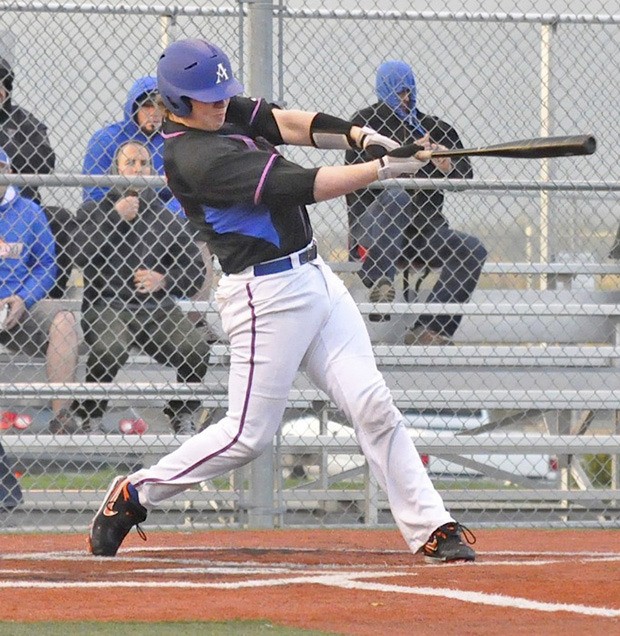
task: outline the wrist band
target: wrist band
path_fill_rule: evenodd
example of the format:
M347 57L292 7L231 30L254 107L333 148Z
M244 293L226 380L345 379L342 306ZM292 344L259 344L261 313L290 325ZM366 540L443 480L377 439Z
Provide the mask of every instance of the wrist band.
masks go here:
M310 139L315 147L323 149L327 149L350 150L356 146L351 137L351 132L352 124L339 118L323 113L317 113L310 124Z

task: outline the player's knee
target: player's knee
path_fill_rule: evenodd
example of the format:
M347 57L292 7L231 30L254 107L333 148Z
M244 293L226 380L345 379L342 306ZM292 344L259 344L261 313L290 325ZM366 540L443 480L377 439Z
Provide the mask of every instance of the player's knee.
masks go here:
M382 433L387 430L391 430L399 423L399 414L397 410L394 406L387 387L382 383L363 395L359 395L352 403L351 418L355 426L358 426L368 434Z

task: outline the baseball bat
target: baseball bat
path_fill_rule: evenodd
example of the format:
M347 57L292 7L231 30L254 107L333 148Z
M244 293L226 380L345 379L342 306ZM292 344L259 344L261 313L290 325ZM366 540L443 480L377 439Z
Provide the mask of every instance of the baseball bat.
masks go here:
M430 151L430 157L493 156L498 157L531 159L588 155L593 154L596 149L596 139L589 135L580 135L578 136L544 137L527 139L487 146L481 146L476 148L456 149Z
M444 150L420 150L418 156L423 159L446 157L479 156L486 156L510 158L535 159L568 156L589 155L594 153L596 149L596 138L587 134L578 136L546 137L533 138L508 142L494 145L471 148L460 148ZM409 145L390 151L389 155L398 156L410 156L415 153L417 149L415 145ZM373 157L377 158L385 155L387 151L382 146L369 146L366 151Z

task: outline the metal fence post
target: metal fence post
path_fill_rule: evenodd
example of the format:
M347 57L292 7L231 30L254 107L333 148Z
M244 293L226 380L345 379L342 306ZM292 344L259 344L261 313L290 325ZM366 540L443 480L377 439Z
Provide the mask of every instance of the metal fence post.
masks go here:
M255 97L262 97L269 100L273 100L273 3L269 1L259 0L248 1L249 29L249 94Z
M551 127L551 46L552 36L555 24L540 24L541 35L540 86L540 95L541 99L540 114L540 137L549 136ZM540 196L540 256L539 261L545 264L549 262L549 207L549 192L541 189ZM540 180L544 182L550 180L550 164L549 159L542 159L539 172ZM540 289L546 289L548 284L547 277L543 274L540 278Z
M248 3L249 13L249 94L272 101L272 88L273 66L272 54L273 28L273 2L257 0ZM254 528L272 528L274 524L274 445L272 441L262 454L251 463L250 505L248 511L248 526Z

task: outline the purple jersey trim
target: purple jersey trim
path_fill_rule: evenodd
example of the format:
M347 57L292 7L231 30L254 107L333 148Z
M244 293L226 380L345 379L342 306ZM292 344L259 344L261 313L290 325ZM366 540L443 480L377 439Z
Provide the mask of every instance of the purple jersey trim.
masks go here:
M266 178L273 164L279 155L273 154L270 158L265 167L263 171L254 195L254 204L257 205L260 203L262 192Z
M249 368L244 403L239 425L238 431L230 442L222 448L214 452L198 461L179 473L167 479L147 478L139 481L132 485L136 487L149 483L170 483L185 476L204 463L224 453L236 444L244 430L249 403L252 392L253 379L255 367L256 349L256 315L253 303L253 296L248 282L246 288L248 299L248 305L251 315L251 336Z
M262 98L259 98L253 111L250 118L249 122L250 126L253 122L258 112L260 106L263 100Z
M239 134L232 134L230 135L225 135L226 137L242 141L250 148L253 150L258 150L257 146L253 139L247 136Z
M161 136L165 139L168 139L184 135L187 131L179 131L172 133L168 133L160 132Z
M262 192L266 178L275 160L279 155L275 152L268 161L263 171L255 192L253 201L256 206L260 203ZM254 150L259 150L254 140L247 136L236 134L231 135L227 135L227 137L242 141L250 148Z

